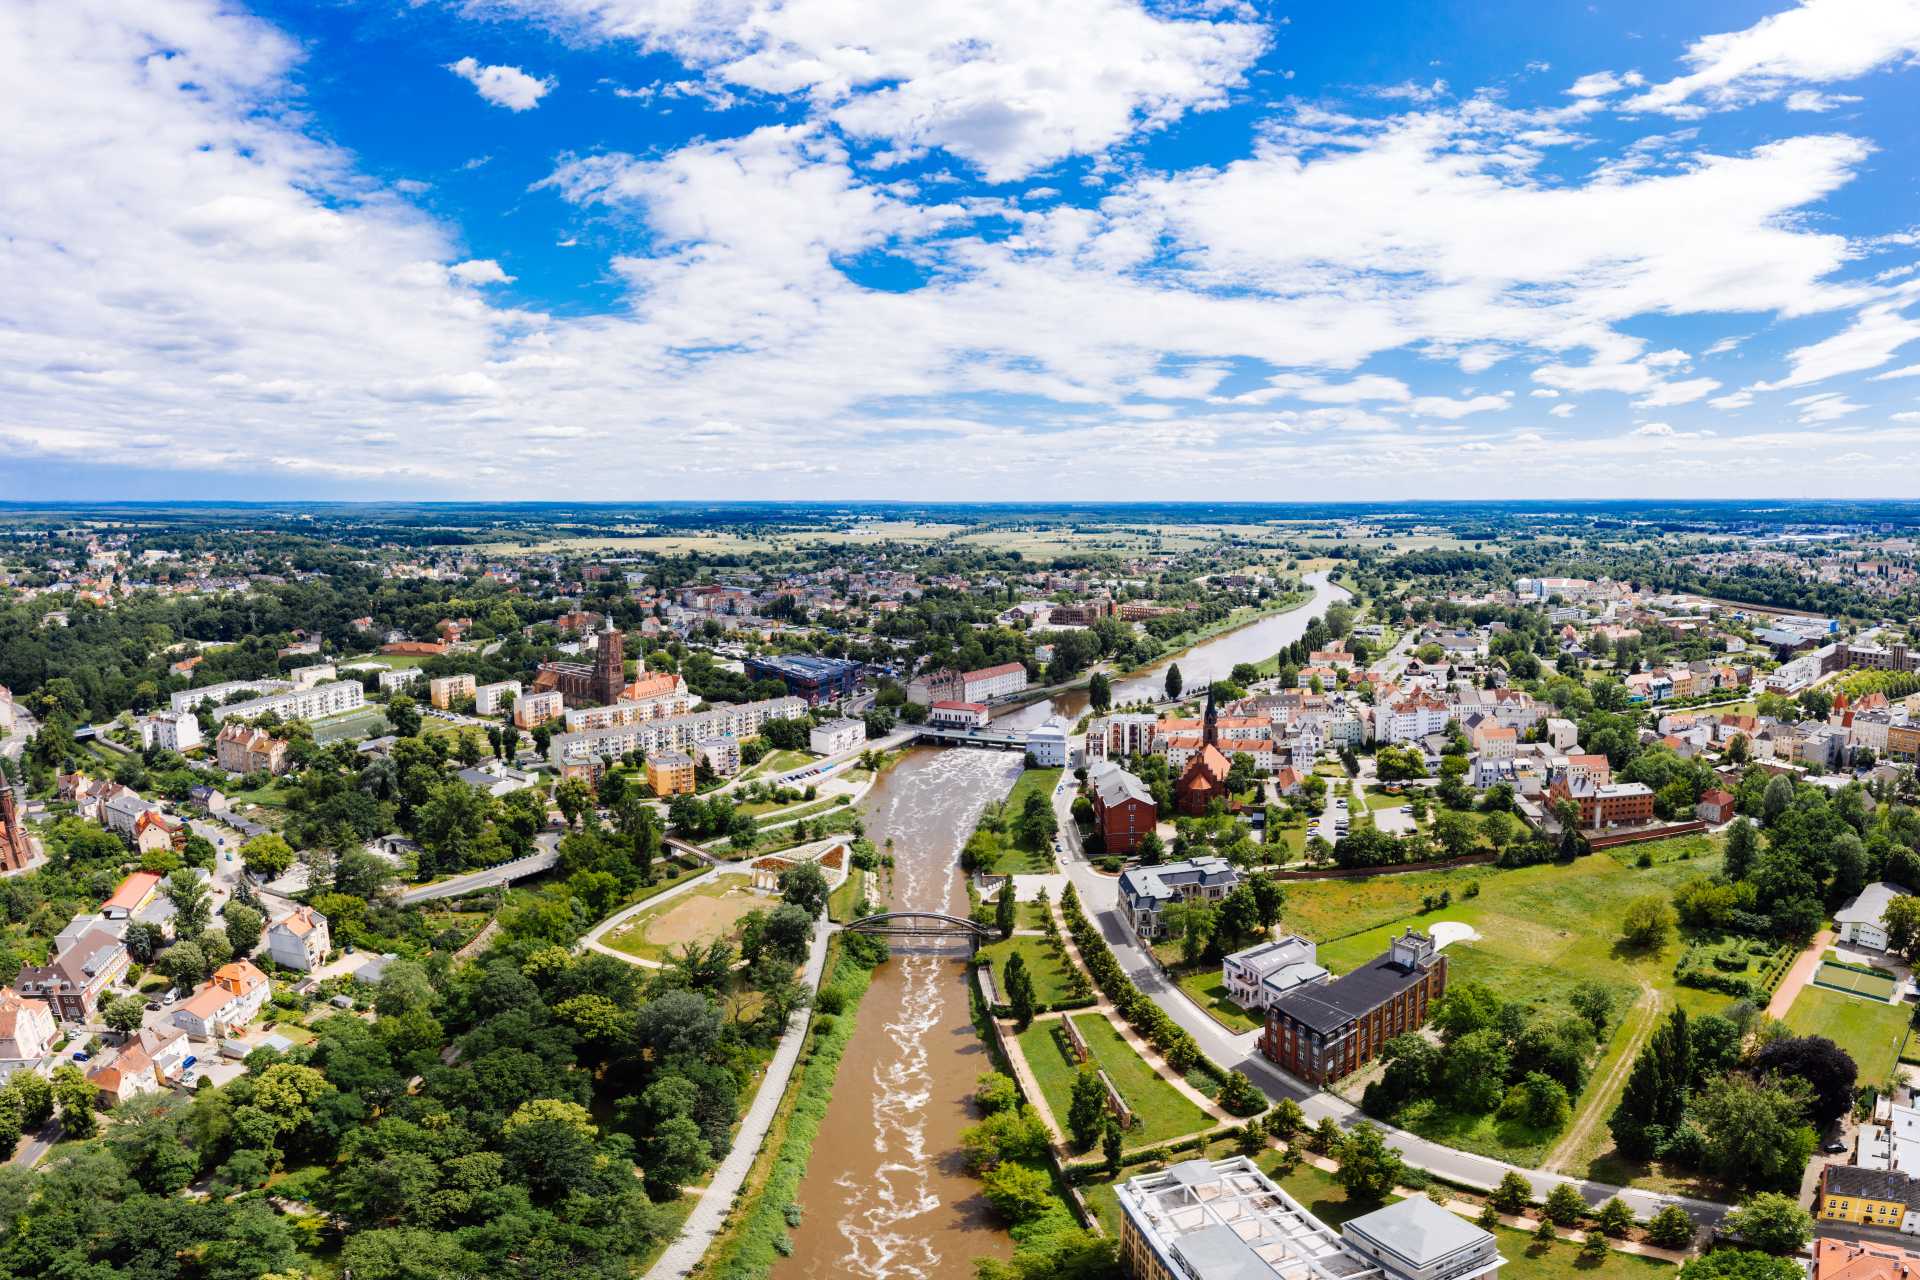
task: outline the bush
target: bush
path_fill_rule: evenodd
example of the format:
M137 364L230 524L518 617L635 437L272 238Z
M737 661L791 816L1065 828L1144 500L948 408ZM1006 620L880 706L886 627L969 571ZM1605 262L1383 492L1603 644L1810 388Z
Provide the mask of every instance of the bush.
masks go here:
M1694 1239L1695 1227L1690 1217L1679 1206L1668 1204L1648 1223L1648 1237L1651 1242L1662 1247L1678 1249L1688 1247Z
M1017 1163L1005 1163L987 1173L983 1179L983 1195L998 1214L1009 1223L1016 1225L1034 1220L1046 1214L1055 1203L1051 1180L1045 1172Z
M1531 1202L1532 1190L1527 1180L1516 1171L1509 1170L1489 1195L1489 1201L1499 1212L1510 1215L1521 1213Z
M1584 1214L1587 1206L1582 1198L1572 1185L1564 1182L1556 1185L1544 1203L1544 1213L1546 1218L1559 1226L1571 1226L1578 1222Z

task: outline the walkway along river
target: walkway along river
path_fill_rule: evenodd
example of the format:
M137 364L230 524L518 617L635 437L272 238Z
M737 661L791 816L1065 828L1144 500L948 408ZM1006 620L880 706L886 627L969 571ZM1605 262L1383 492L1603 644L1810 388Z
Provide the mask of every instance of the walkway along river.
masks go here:
M859 1010L859 1023L799 1194L804 1216L792 1233L796 1250L774 1270L774 1280L824 1280L845 1275L882 1280L967 1275L976 1256L1009 1254L1012 1242L991 1220L976 1183L961 1166L957 1144L960 1131L975 1121L967 1097L990 1061L971 1024L964 949L895 947L894 957L878 970ZM895 868L892 907L966 912L967 901L957 855L986 804L1006 795L1021 770L1018 759L1001 752L927 748L917 749L878 782L866 801L868 836L883 848L891 839ZM1302 635L1309 620L1347 593L1315 574L1311 602L1208 641L1177 658L1189 683L1226 674L1236 662L1263 660ZM1002 723L1026 729L1057 713L1073 721L1087 709L1084 689L1010 713ZM1115 683L1115 702L1160 695L1165 662Z

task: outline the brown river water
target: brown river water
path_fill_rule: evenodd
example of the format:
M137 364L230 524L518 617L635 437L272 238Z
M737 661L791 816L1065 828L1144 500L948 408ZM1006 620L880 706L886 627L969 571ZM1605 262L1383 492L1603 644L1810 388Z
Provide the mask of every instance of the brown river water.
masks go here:
M805 1214L793 1233L794 1253L773 1269L774 1280L819 1280L847 1276L873 1280L968 1276L975 1256L1007 1256L1013 1243L993 1221L958 1156L958 1135L975 1120L967 1096L991 1063L971 1024L963 944L898 947L873 977L799 1196ZM868 836L884 848L891 839L895 865L891 906L965 913L967 900L957 855L986 804L1007 794L1022 767L1019 756L994 750L917 748L879 780L864 802ZM1208 641L1177 658L1188 685L1226 674L1236 662L1261 660L1301 635L1308 620L1345 592L1321 586L1311 603ZM995 718L997 724L1029 729L1055 713L1076 720L1086 709L1085 691L1072 691ZM1164 664L1115 682L1116 703L1159 694Z

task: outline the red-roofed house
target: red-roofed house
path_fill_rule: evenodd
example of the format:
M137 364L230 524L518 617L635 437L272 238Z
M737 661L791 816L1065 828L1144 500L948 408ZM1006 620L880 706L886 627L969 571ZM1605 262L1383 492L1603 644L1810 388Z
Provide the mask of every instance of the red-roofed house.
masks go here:
M1721 789L1710 789L1702 793L1696 807L1696 816L1703 821L1716 825L1730 821L1735 815L1735 796Z
M316 968L323 962L330 949L330 933L327 918L308 906L299 905L272 923L266 934L270 958L277 964L290 968L306 971Z
M100 914L108 919L128 919L154 900L163 878L158 872L137 871L123 879L108 899L100 905Z
M214 1039L243 1026L255 1016L271 994L271 982L262 971L247 960L239 960L219 967L208 982L174 1010L171 1021L196 1039Z
M0 1081L4 1081L16 1071L31 1068L46 1056L57 1034L57 1024L46 1000L21 996L9 989L0 988Z

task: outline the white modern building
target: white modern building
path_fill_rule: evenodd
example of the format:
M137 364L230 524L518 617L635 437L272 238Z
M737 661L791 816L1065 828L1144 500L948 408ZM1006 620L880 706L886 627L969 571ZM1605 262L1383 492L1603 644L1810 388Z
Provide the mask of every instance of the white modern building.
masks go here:
M708 711L598 729L555 735L549 748L549 757L556 765L591 764L605 757L617 759L635 750L649 754L671 750L692 753L701 741L721 735L741 739L757 736L768 720L797 718L807 713L807 702L792 695L755 702L717 706Z
M1316 944L1297 935L1289 935L1228 955L1223 962L1223 978L1231 999L1247 1011L1263 1011L1275 999L1298 987L1327 980L1328 971L1317 963Z
M1028 737L1027 752L1038 767L1055 768L1065 767L1068 762L1068 742L1070 730L1068 723L1061 717L1056 716L1050 718L1031 731Z
M961 701L985 703L1017 694L1027 688L1028 680L1025 666L1020 663L1006 663L992 667L963 673L961 677Z
M285 720L312 720L357 709L365 705L364 687L357 681L337 681L302 689L274 693L238 703L214 708L212 714L216 722L235 717L250 719L273 712Z
M295 689L308 689L322 683L336 680L338 675L335 664L328 662L294 668L289 674Z
M1887 906L1897 897L1905 895L1905 889L1887 882L1877 882L1867 886L1853 899L1835 913L1834 918L1837 930L1837 941L1880 951L1886 950L1889 942L1888 932L1883 921Z
M521 683L515 679L479 685L474 689L475 713L481 716L494 716L499 714L509 697L518 700L523 692Z
M302 904L272 922L266 933L269 957L280 966L306 971L314 970L323 962L330 948L330 931L326 917Z
M831 721L812 727L809 734L809 749L812 753L823 756L831 756L859 749L866 740L866 727L863 721L846 718Z
M169 711L154 712L139 723L142 750L154 748L184 753L204 743L197 715L194 711Z
M403 669L381 671L377 677L380 690L388 692L407 687L422 678L422 671L416 667L401 668Z
M217 705L225 702L231 696L244 693L256 698L293 689L291 682L279 680L256 680L252 681L231 681L204 686L170 694L170 709L175 712L190 711L203 704L210 703Z

